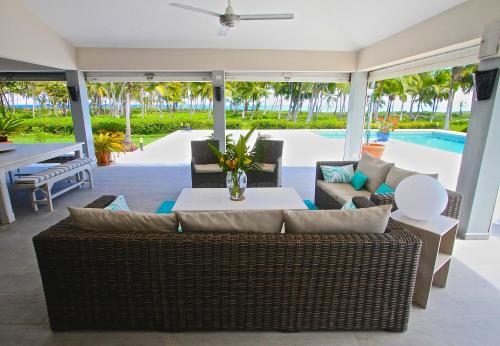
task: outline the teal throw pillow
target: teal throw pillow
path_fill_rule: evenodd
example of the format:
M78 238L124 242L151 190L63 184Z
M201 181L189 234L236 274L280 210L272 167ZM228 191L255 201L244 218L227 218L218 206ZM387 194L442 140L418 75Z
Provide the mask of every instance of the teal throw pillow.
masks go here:
M396 191L385 183L382 183L375 192L376 193L378 194L393 193Z
M359 170L357 170L354 175L350 182L352 186L353 186L355 190L360 190L366 183L368 179L368 178L364 173Z
M324 177L324 181L330 183L349 183L354 175L354 169L352 163L351 165L341 166L320 166Z
M122 195L118 195L116 199L114 201L104 208L105 209L111 210L114 211L131 211L124 196Z

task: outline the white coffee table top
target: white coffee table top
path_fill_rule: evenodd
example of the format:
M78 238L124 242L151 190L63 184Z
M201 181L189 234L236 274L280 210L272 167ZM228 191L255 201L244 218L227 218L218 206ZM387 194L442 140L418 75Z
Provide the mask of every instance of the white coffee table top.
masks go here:
M185 188L182 191L171 211L206 211L229 210L281 210L288 209L301 210L308 209L299 195L293 188L247 188L245 191L245 200L241 201L230 201L228 189L224 188Z

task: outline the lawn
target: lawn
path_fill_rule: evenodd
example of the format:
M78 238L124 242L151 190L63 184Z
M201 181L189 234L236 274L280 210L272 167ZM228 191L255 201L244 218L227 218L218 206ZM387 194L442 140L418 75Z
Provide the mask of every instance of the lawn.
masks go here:
M44 143L61 143L74 142L75 140L74 135L65 135L49 134L45 134L46 137ZM36 136L33 134L20 134L22 135L9 136L9 141L12 141L17 144L32 144L37 142ZM147 145L164 136L162 135L132 135L132 141L138 148L139 144L140 138L142 136L144 145Z

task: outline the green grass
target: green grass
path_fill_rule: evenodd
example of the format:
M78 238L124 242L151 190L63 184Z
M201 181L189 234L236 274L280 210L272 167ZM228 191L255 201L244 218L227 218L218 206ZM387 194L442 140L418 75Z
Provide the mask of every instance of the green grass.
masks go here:
M61 143L74 142L75 140L74 135L67 135L47 134L46 139L44 143ZM37 143L35 135L31 134L21 134L14 136L9 136L9 141L12 141L17 144L30 144ZM142 135L144 144L147 145L164 136L162 135ZM132 135L132 140L135 145L139 147L139 139L141 135Z

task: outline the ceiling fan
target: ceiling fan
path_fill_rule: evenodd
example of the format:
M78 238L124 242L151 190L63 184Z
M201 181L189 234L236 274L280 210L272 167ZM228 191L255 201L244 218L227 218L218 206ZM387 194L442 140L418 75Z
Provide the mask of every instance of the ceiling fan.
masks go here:
M219 36L225 36L231 27L233 27L238 24L242 20L288 20L294 18L294 14L255 14L239 15L235 14L233 9L231 5L231 0L228 0L228 4L225 10L224 14L221 14L207 10L202 9L178 3L170 3L170 5L176 7L188 10L206 14L218 17L221 25L219 32Z

